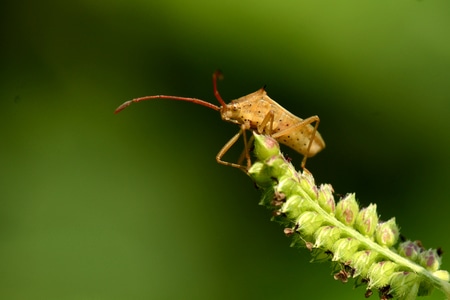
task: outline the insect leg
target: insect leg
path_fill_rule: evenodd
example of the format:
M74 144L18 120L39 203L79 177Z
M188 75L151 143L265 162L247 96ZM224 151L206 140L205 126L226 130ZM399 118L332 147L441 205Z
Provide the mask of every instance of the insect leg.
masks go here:
M299 128L307 126L314 122L315 122L313 129L309 138L309 142L307 147L306 154L305 153L302 161L301 166L303 169L305 166L308 155L313 142L316 135L317 129L320 122L320 120L318 116L312 116L308 118L303 120L298 123L294 124L287 128L276 133L271 136L276 139L291 132L295 130L298 130Z
M245 157L246 159L247 157L247 163L248 169L251 165L251 161L249 155L249 153L252 147L254 139L254 138L253 134L249 140L248 140L247 144L241 154L237 163L241 165Z
M249 146L248 141L246 135L246 130L247 128L245 124L241 125L241 129L243 137L244 143L244 151L247 162L247 168L246 170L250 169L251 165L251 161L249 151ZM239 164L240 164L239 160L238 163Z
M266 128L267 123L269 123L269 134L271 135L273 131L274 112L273 110L270 110L266 115L261 123L258 125L257 129L259 134L263 133L264 131L265 126Z
M245 131L246 131L246 126L241 124L241 128L238 133L229 140L222 148L216 156L216 161L221 164L241 169L246 172L249 168L250 168L251 164ZM244 148L246 158L247 160L247 166L242 165L240 164L223 161L222 158L228 151L236 142L239 138L243 134L245 150Z

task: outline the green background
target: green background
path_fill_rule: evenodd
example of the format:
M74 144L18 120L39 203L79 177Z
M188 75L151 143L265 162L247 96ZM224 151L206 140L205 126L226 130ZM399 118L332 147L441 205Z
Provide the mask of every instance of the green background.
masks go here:
M329 264L309 264L309 252L291 248L279 225L269 221L271 213L258 205L260 195L249 178L238 170L217 164L214 157L220 148L238 130L235 125L222 122L217 112L185 102L161 101L135 104L116 116L112 111L123 102L138 96L162 94L196 97L216 103L212 92L211 73L219 67L226 75L218 87L226 101L248 94L266 84L269 95L294 114L304 118L316 114L321 117L320 130L328 147L306 164L318 183L330 182L338 195L355 191L362 206L377 202L379 215L385 220L395 216L404 236L420 240L428 247L450 248L449 187L450 167L450 4L449 0L395 1L96 1L48 2L24 0L0 3L1 40L0 123L0 299L303 299L364 299L364 290L342 285L331 277ZM285 149L298 166L302 157ZM444 255L443 269L450 269L448 257ZM436 291L430 299L442 299L443 295ZM238 149L227 157L231 160L239 153Z

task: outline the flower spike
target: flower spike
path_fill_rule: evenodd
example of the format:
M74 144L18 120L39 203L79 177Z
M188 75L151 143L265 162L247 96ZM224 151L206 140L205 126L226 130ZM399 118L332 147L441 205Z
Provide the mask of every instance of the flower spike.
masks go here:
M329 261L336 267L334 278L344 283L351 277L355 278L357 285L368 285L364 294L367 298L377 290L381 299L415 300L417 296L429 295L433 289L439 289L450 299L449 272L440 269L442 257L441 249L425 249L419 241L402 241L399 245L399 228L393 217L387 222L380 221L375 203L360 209L354 194L348 194L336 203L331 185L327 184L316 186L312 174L305 169L301 172L296 171L280 152L278 143L271 137L254 133L255 153L257 160L247 172L264 193L260 203L273 211L274 219L283 225L286 236L294 238L291 245L305 247L310 250L314 260Z

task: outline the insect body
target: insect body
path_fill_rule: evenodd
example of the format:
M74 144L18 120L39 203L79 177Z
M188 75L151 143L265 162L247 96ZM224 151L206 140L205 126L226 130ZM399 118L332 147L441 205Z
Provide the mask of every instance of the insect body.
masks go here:
M255 92L232 101L228 105L223 101L217 89L217 78L221 75L218 71L213 74L213 85L215 97L221 105L220 107L200 99L183 97L162 95L148 96L133 99L124 103L117 108L115 113L119 112L130 105L131 103L155 99L160 99L186 101L205 106L214 110L219 111L223 120L240 125L240 131L226 143L219 152L216 157L217 162L226 165L246 170L250 167L251 163L249 152L250 144L252 140L248 141L246 137L246 130L250 130L255 131L260 134L270 135L280 143L284 144L305 156L302 162L302 167L304 167L308 157L312 157L325 147L325 143L321 136L316 130L320 121L319 116L313 116L306 119L302 119L294 115L285 109L269 97L263 87ZM248 162L246 166L241 164L242 158L236 163L223 161L222 158L229 149L234 145L241 135L243 136L245 148L243 154Z

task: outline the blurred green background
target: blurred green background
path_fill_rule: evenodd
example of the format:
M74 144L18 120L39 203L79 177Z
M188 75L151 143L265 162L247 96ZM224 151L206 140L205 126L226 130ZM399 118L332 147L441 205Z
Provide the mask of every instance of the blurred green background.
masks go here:
M364 288L354 289L333 280L329 264L310 264L309 252L291 248L279 225L269 221L270 213L258 205L260 193L247 176L238 170L216 164L214 156L238 128L222 121L216 112L189 103L162 101L135 104L116 116L112 113L120 103L138 96L164 94L196 97L216 103L212 92L211 73L219 67L226 77L218 86L225 101L248 94L266 84L270 96L299 117L321 116L320 130L328 147L307 163L317 182L332 183L337 194L355 191L362 206L375 202L383 220L395 216L406 237L422 240L426 247L450 248L448 212L450 208L450 1L402 1L112 1L39 2L35 1L5 1L0 4L1 25L0 114L1 134L0 171L0 299L301 299L363 299ZM298 165L302 157L286 150ZM444 255L444 269L450 269L449 258ZM442 299L443 295L436 291L430 299Z

